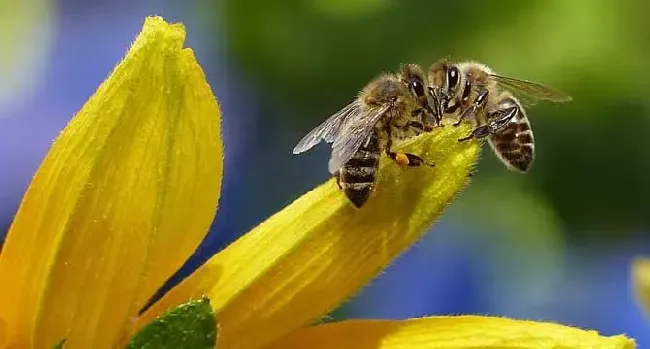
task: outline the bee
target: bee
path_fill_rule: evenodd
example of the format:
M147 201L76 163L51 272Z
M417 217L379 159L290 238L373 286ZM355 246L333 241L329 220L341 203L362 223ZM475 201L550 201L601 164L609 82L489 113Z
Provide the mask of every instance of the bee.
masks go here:
M380 157L383 152L398 165L414 167L423 165L434 166L433 162L427 162L416 154L395 152L392 148L395 142L420 134L438 125L440 121L432 112L430 96L427 92L424 72L418 65L408 64L401 67L399 73L385 73L372 80L361 90L353 101L332 115L301 139L293 150L293 155L307 151L322 141L331 144L332 150L327 169L336 179L337 184L355 208L361 208L370 197L375 188Z
M454 126L460 125L463 120L474 119L477 127L466 137L458 140L462 142L475 138L479 139L488 137L488 142L498 158L512 171L523 173L528 171L534 160L534 138L532 129L524 107L531 107L541 99L556 102L567 102L573 99L564 93L542 84L496 74L487 66L474 62L452 63L446 60L439 60L429 68L427 79L430 85L428 91L437 104L437 112L443 114L457 114L458 119Z

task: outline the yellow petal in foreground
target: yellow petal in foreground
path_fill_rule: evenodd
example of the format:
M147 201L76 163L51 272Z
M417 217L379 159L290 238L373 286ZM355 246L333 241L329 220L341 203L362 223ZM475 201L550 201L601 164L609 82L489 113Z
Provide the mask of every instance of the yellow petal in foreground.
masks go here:
M650 258L636 258L632 264L632 271L631 273L632 277L633 289L637 300L640 306L646 315L650 316Z
M466 184L479 152L479 144L475 142L457 142L471 130L470 124L456 128L448 126L417 138L402 148L422 155L425 159L435 161L435 168L400 168L390 161L383 161L376 192L361 210L354 210L332 180L309 192L216 255L167 295L144 315L139 325L168 308L183 301L189 292L198 297L208 293L220 323L219 348L257 348L324 315L356 292L397 256L416 241L440 216L444 209Z
M267 349L290 349L294 348L327 349L344 348L367 349L500 349L634 349L636 342L622 335L609 337L601 336L596 331L587 331L571 327L550 323L537 322L491 317L467 316L445 316L398 321L366 320L353 320L323 325L300 330L270 345Z
M6 323L1 317L0 320L0 348L1 348L5 347L6 339ZM1 254L1 250L0 252Z
M9 346L13 348L48 348L66 337L66 348L113 348L122 337L129 321L161 285L193 252L203 238L214 216L220 191L222 172L222 145L220 137L220 113L215 99L191 50L182 48L186 32L181 24L169 25L159 17L147 18L143 29L126 56L55 141L29 187L9 232L0 261L0 315L8 324Z

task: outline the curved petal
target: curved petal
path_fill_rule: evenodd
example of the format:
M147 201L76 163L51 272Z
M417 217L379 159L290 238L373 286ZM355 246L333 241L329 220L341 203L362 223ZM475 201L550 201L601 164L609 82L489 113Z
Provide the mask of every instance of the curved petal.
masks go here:
M631 273L634 293L639 305L646 315L650 316L650 258L636 258L632 264L632 271Z
M8 234L0 262L0 314L8 323L10 347L49 348L65 337L69 348L112 348L123 336L128 323L165 280L185 262L204 237L214 216L220 192L222 172L222 145L220 135L220 114L217 103L191 50L182 48L185 32L182 24L168 25L161 17L146 19L143 29L125 58L60 134L33 179Z
M537 322L494 317L466 316L442 316L398 321L385 320L353 320L327 324L299 330L266 347L268 349L290 349L294 348L325 349L344 348L367 349L541 349L635 349L635 342L622 335L608 337L600 336L597 332L584 330L552 323Z
M196 297L207 293L216 311L220 326L219 348L257 348L324 315L356 292L397 256L421 237L461 189L465 187L479 151L478 142L458 142L458 138L466 135L471 129L470 124L456 128L448 126L417 138L403 148L436 162L436 168L400 168L390 161L383 161L375 194L362 209L356 210L350 205L333 180L329 181L298 199L215 256L149 310L139 322L145 322L172 306L181 303L190 291Z

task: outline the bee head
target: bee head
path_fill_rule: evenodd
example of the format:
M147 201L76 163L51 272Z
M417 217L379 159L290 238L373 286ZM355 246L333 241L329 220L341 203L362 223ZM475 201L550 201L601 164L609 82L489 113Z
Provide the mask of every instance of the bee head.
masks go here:
M460 70L454 65L450 65L447 70L446 76L446 80L445 91L448 96L452 96L456 91L460 81Z
M399 77L400 75L400 81L406 85L409 90L415 97L419 99L426 98L426 92L424 78L424 74L422 70L418 65L412 64L406 64L401 66Z
M445 60L440 60L430 67L428 76L431 87L440 89L444 95L450 98L455 94L461 81L461 73L458 67Z
M445 60L441 60L436 62L430 66L428 73L428 78L430 85L433 89L445 89L447 84L447 73L449 69L450 64Z
M406 85L403 84L397 76L386 74L376 79L367 86L362 93L362 95L366 104L378 106L389 104L394 107L402 107L407 102L404 98L408 98L410 93Z

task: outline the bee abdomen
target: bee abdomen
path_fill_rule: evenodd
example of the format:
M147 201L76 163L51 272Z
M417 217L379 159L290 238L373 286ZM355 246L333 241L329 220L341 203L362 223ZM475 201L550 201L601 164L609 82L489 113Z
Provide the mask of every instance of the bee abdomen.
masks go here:
M339 183L341 188L347 197L356 208L360 208L368 200L374 189L380 154L376 151L366 148L362 148L344 165L340 172L340 179Z
M345 195L356 208L361 208L369 198L372 193L374 189L374 182L354 183L349 183L341 182Z
M509 169L524 173L529 170L534 160L534 136L527 119L523 119L518 122L513 122L501 132L491 136L490 139L492 146L499 158L507 165Z
M374 183L376 174L376 167L361 167L345 166L343 173L343 178L345 182L350 184L365 183Z
M377 166L370 166L356 167L347 165L342 168L340 176L340 185L345 194L355 207L360 208L368 199L374 190L377 168Z

